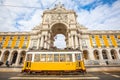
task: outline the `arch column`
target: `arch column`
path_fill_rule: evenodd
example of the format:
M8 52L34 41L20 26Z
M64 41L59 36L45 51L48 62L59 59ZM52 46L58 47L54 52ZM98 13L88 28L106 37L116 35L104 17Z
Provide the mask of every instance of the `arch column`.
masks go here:
M42 49L43 45L43 40L44 36L41 36L40 46Z
M11 50L7 60L11 62L12 52Z
M91 60L95 60L93 53L93 50L88 50L88 58Z
M69 33L68 36L68 40L69 44L68 47L71 48L72 47L71 44L71 37Z
M40 39L41 38L38 38L37 45L37 49L39 49Z
M45 39L44 42L45 40L44 45L45 50L47 47L47 35L45 35Z
M108 54L108 59L111 60L112 58L110 50L106 50L108 51L107 56Z
M18 66L19 65L20 55L20 51L18 51L17 60L16 58L15 66Z
M4 51L1 51L0 61L2 61L4 55Z
M82 49L82 42L80 41L82 41L80 37L79 38L79 46L81 51Z
M78 48L78 38L76 34L75 37L75 48Z
M72 38L74 38L72 34L71 37L71 44L72 44L71 46L74 50L74 39Z
M99 54L100 60L103 60L102 51L103 50L99 50Z
M49 49L51 44L50 43L50 33L48 33L48 42L47 49Z

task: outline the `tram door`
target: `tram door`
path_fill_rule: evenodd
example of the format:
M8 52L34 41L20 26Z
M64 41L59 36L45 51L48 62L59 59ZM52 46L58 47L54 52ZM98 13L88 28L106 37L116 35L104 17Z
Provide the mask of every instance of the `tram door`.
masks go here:
M77 66L76 64L77 69L79 69L81 65L80 66L80 61L81 59L80 54L75 54L75 58L76 62Z
M25 67L26 69L30 69L31 65L32 58L32 54L27 54L26 58Z

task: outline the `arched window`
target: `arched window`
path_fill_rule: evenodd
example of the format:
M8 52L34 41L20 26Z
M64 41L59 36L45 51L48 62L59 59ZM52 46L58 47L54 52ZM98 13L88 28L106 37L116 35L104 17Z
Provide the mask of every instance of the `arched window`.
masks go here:
M85 50L83 52L83 57L86 61L88 58L88 52L89 51Z
M1 53L2 53L0 50L0 55L1 57Z
M97 50L94 50L94 56L96 60L99 60L99 54Z
M3 62L6 63L7 60L10 52L9 51L5 51L4 54L3 58Z
M103 59L108 59L107 52L106 50L102 50L102 53Z
M117 59L116 51L112 49L110 52L111 52L111 55L112 59Z
M14 64L15 64L17 58L18 52L17 51L13 51L12 54L12 56L11 60L12 58L11 63Z

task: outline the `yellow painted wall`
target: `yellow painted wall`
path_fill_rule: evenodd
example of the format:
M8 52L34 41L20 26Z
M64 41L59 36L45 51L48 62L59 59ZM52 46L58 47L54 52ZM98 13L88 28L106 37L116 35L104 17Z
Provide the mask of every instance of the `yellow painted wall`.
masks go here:
M15 44L16 46L16 41L18 36L14 36L14 39L13 37L11 48L14 48Z
M0 36L0 43L2 40L2 36Z
M22 48L24 41L25 36L21 36L20 39L19 49L20 48Z
M89 37L90 37L90 43L91 47L93 47L92 38L91 34Z
M28 36L28 39L26 47L28 48L30 40L30 36Z
M112 45L115 47L117 47L117 43L115 39L114 35L110 35L110 38L112 42Z
M95 40L98 47L101 47L99 35L95 35Z
M105 46L108 47L109 47L109 43L106 35L104 35L102 36Z
M5 40L3 44L3 48L6 48L10 39L10 36L6 36Z
M120 35L117 36L120 41Z

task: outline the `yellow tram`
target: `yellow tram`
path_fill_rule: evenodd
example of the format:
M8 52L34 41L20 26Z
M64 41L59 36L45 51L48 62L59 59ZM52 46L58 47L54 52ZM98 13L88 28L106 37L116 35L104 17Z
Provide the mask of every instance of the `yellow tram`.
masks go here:
M22 72L32 73L33 72L86 72L86 67L85 69L83 58L82 60L82 55L80 51L57 51L59 52L55 51L56 52L52 51L47 51L37 52L33 51L35 52L31 51L33 52L28 52L27 51L26 56L23 68L22 67Z

